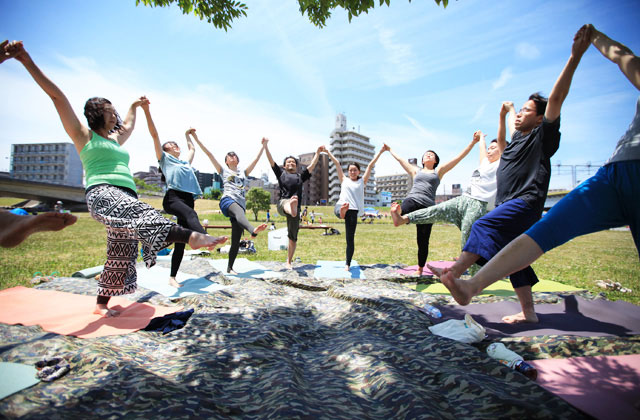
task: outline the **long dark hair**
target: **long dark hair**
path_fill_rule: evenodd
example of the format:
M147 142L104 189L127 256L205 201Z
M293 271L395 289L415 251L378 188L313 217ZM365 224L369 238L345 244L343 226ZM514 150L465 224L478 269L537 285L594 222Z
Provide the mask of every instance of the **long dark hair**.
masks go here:
M86 101L84 109L84 114L87 120L89 127L94 131L104 128L105 122L103 113L105 104L113 105L108 99L99 97L93 97ZM123 122L118 113L114 110L116 117L116 124L110 132L111 133L117 132L118 134L124 130Z

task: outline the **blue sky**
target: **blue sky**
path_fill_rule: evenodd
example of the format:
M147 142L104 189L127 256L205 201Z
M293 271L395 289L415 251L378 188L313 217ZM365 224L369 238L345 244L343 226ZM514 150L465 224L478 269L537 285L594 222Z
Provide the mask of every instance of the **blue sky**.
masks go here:
M636 1L573 1L489 2L477 0L450 1L446 10L430 0L417 1L393 0L390 7L380 7L349 22L343 10L337 10L322 30L300 15L296 1L247 0L248 17L237 20L227 33L191 15L183 15L175 6L164 8L135 7L135 0L90 1L78 0L0 0L0 39L21 39L37 64L65 93L80 116L85 100L94 95L108 97L123 115L134 98L144 94L152 101L152 112L162 140L176 140L184 147L184 131L192 125L217 157L233 149L246 164L257 154L261 137L268 136L274 158L314 151L320 144L328 144L336 113L345 113L348 126L369 137L377 150L385 141L403 157L420 157L425 150L434 149L445 162L466 146L477 128L495 138L500 102L512 99L518 110L529 94L540 90L547 96L569 56L573 35L583 23L590 23L640 54L640 4ZM608 158L633 117L638 92L617 69L590 46L577 72L562 112L561 145L551 164L592 165L591 173ZM8 168L11 143L69 141L50 102L20 64L11 59L0 66L3 95L0 101L0 170ZM138 126L125 146L131 153L131 169L145 170L156 161L142 112L138 112ZM466 186L479 157L476 149L443 179L439 194L456 182ZM401 173L403 169L386 153L375 168L378 175ZM551 188L571 188L571 175L554 169ZM214 172L207 158L198 151L193 165L201 171ZM264 158L252 175L270 172ZM585 179L589 174L581 167L576 178Z

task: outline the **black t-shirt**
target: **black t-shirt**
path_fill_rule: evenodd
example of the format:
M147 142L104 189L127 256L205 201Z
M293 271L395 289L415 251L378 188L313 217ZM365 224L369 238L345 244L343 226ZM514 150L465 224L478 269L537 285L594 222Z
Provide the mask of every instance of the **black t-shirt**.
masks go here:
M301 204L303 182L310 179L311 175L306 167L304 167L301 173L289 173L276 164L272 168L272 169L278 181L280 192L280 199L287 199L297 195L299 199L298 206Z
M519 130L513 134L511 142L507 146L502 154L496 175L497 185L496 206L512 199L520 198L533 208L542 211L548 190L551 172L551 164L550 159L558 149L560 140L560 116L554 122L550 122L543 118L542 124L532 130L529 134L523 135Z

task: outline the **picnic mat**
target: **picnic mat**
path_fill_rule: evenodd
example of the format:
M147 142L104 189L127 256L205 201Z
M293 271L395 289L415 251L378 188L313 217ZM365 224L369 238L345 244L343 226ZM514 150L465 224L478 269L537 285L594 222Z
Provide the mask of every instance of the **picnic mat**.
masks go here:
M183 286L179 288L169 285L168 281L170 274L170 269L156 265L149 269L144 268L137 271L137 282L139 286L154 291L170 298L177 298L197 294L209 293L226 288L226 286L210 281L204 277L200 277L188 274L178 271L175 280Z
M437 268L448 268L452 266L456 261L439 261L429 261L427 264ZM397 270L398 274L409 275L413 275L419 267L418 265L413 265ZM429 276L434 275L425 265L422 276Z
M635 355L584 357L557 359L536 360L527 362L538 370L537 384L541 386L597 419L640 419L640 360L640 355Z
M532 291L535 292L563 292L585 290L561 283L549 280L541 280L533 286ZM488 286L480 295L512 296L516 295L509 280L503 279ZM450 294L449 290L441 283L438 280L436 283L430 284L422 284L408 285L408 287L420 292L436 294Z
M103 271L104 267L103 265L99 265L101 266L92 267L77 271L72 274L72 277L88 278L92 278L99 274Z
M233 269L237 274L231 274L227 273L228 259L210 259L208 260L211 266L216 270L222 273L225 277L232 278L254 278L258 279L265 278L278 278L282 276L282 273L270 270L258 263L244 258L236 258Z
M349 272L345 271L346 261L332 261L318 260L314 272L314 278L331 278L342 279L346 278L355 279L364 279L367 278L356 261L352 260Z
M635 335L640 333L640 307L624 301L609 301L601 299L589 300L573 295L566 295L560 303L554 304L536 304L535 309L540 323L534 324L529 323L509 324L502 322L501 317L521 312L520 303L513 301L504 301L482 304L472 304L464 306L454 305L438 305L443 317L433 322L437 323L450 319L462 319L467 312L486 329L486 333L490 338L510 336L572 335L590 337Z
M29 365L17 363L5 362L0 362L0 400L17 392L41 382L36 376L37 370L34 365Z
M152 318L161 316L181 310L181 307L166 307L134 302L122 297L112 297L109 303L109 307L120 312L120 316L107 318L93 313L96 303L96 296L84 295L48 290L35 289L20 286L0 291L0 322L6 324L39 325L46 331L64 335L69 335L81 338L90 338L125 334L144 328Z

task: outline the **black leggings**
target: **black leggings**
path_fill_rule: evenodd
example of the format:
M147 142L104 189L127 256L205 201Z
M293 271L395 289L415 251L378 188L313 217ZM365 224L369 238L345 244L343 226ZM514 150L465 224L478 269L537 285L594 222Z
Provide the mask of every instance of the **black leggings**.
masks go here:
M231 271L239 250L240 241L244 230L246 230L250 233L252 237L255 237L254 233L254 228L246 218L245 211L240 205L234 202L228 207L228 211L232 227L231 240L227 271Z
M176 216L178 225L193 231L202 233L206 233L205 229L201 225L197 214L194 209L194 199L192 193L168 189L163 200L163 209L168 213ZM172 255L170 276L175 277L181 264L184 253L186 243L188 243L188 237L186 241L175 242L174 249Z
M418 267L423 268L426 264L429 251L429 242L432 229L432 224L416 224L418 252ZM413 211L424 208L426 207L418 203L410 198L406 198L401 204L402 215L405 215Z
M354 238L357 226L358 216L358 210L347 210L344 220L345 220L346 249L346 265L350 267L355 248Z

